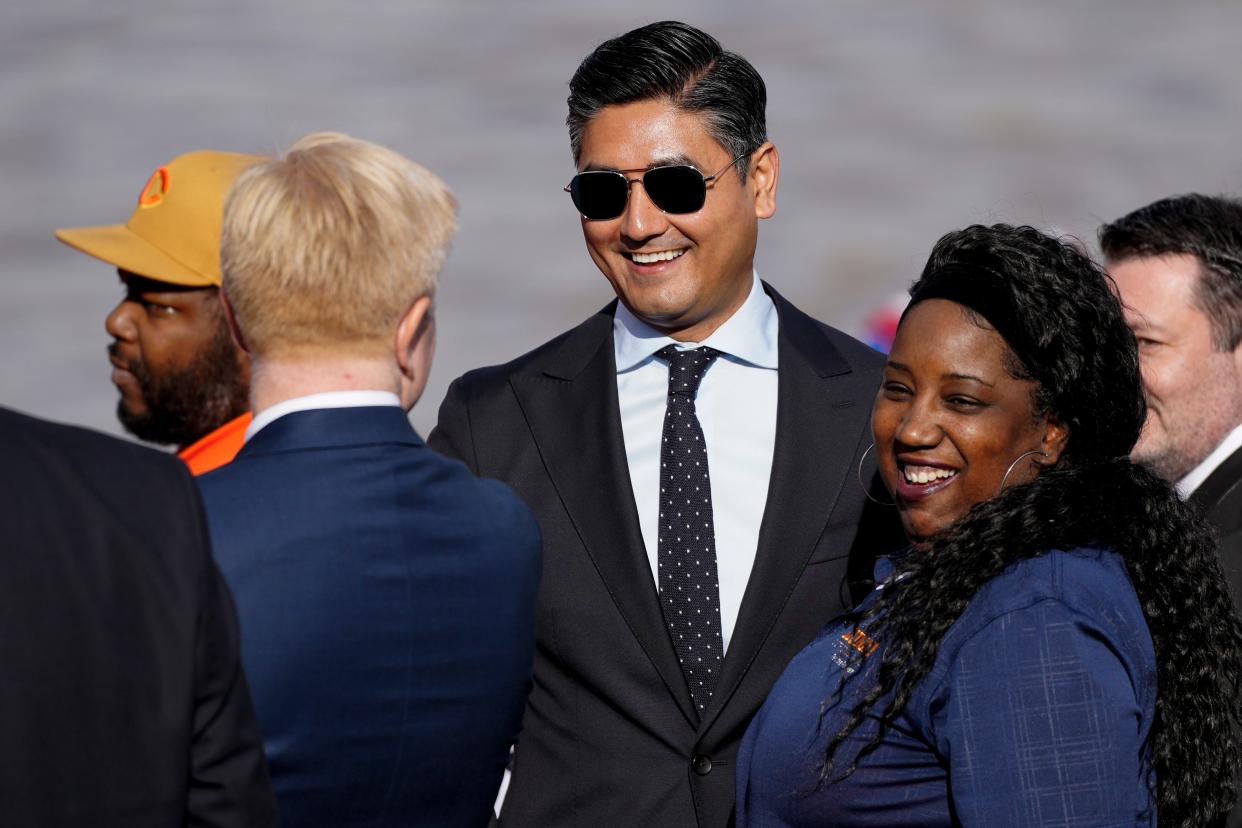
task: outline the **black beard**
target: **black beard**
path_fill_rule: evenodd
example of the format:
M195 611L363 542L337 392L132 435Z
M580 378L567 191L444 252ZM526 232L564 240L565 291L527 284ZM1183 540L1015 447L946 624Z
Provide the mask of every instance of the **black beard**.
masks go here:
M140 385L147 412L137 416L126 409L123 399L118 402L117 415L123 427L140 440L160 444L172 444L182 448L189 445L248 410L248 389L242 377L242 369L226 325L222 321L210 343L185 369L156 378L149 373L144 363L137 362L127 366Z

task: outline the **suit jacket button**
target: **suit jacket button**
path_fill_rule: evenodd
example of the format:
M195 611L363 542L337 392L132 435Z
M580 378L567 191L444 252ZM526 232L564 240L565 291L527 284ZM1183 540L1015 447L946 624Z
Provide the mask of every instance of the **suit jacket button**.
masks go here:
M712 769L712 762L709 756L699 754L693 757L692 762L692 768L697 775L704 776L708 775Z

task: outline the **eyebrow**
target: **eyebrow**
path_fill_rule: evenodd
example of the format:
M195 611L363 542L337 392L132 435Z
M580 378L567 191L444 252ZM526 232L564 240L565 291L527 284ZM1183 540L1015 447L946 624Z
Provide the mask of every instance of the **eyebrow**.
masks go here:
M951 372L943 375L943 378L961 380L975 382L990 388L994 387L994 383L986 381L980 377L974 375L957 372ZM888 367L908 373L913 373L907 365L890 359L887 363Z
M1163 332L1163 328L1159 325L1153 324L1146 316L1136 313L1126 315L1125 320L1128 327L1133 331L1154 332L1159 333Z
M990 388L994 386L994 383L985 380L979 377L972 375L953 372L945 375L946 378L962 380L975 382Z
M655 159L644 168L625 168L626 171L649 170L656 167L685 165L694 167L698 170L698 167L689 156L682 154L665 156ZM622 168L611 166L595 164L588 164L580 172L622 172Z

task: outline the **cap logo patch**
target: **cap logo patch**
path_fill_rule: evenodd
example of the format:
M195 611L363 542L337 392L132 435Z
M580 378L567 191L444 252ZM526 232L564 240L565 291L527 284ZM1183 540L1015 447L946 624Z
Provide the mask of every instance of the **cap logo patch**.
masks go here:
M161 165L150 177L144 187L138 200L139 207L146 208L154 207L161 203L164 197L170 190L171 177L168 168Z

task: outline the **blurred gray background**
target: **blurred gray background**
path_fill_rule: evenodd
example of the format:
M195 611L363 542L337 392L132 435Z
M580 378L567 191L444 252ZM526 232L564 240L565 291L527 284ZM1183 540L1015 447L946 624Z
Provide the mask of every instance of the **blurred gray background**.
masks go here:
M516 356L582 319L612 296L585 253L575 212L561 188L573 173L563 122L567 79L596 43L651 20L679 18L704 28L754 63L769 84L769 129L783 160L778 216L761 227L758 271L804 309L851 332L911 281L940 233L975 221L1024 222L1093 240L1097 225L1165 194L1242 191L1242 2L1203 0L1175 3L1140 0L907 0L896 2L586 2L238 0L189 4L154 0L7 0L0 17L0 403L41 415L117 432L102 319L122 294L113 270L54 241L55 227L124 222L152 169L184 151L205 148L274 154L308 131L340 130L390 146L439 171L460 197L461 229L442 279L438 357L431 384L412 418L425 435L449 381L467 369Z

